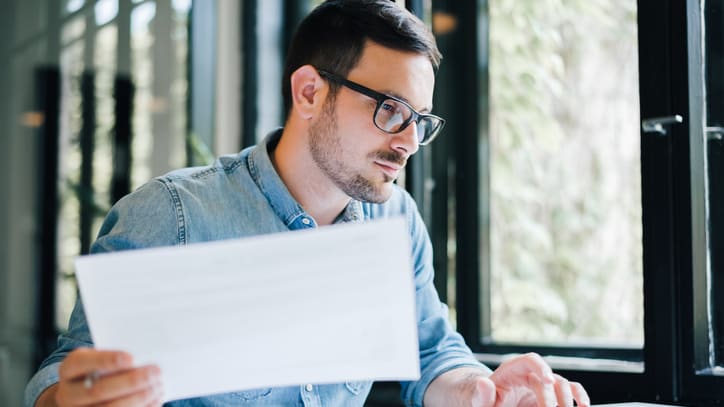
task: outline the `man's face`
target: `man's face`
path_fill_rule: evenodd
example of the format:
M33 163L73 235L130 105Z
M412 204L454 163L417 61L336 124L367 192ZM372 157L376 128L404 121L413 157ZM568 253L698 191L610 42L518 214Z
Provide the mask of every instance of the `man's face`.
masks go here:
M337 187L350 197L362 201L380 203L390 199L392 184L406 164L408 158L418 150L416 123L412 123L400 133L390 134L378 129L372 120L377 102L371 98L341 85L334 98L328 96L321 115L310 124L310 152L316 164ZM348 73L347 79L382 93L397 97L408 102L419 112L427 112L431 109L434 84L434 75L431 63L424 55L393 50L368 41L357 66Z

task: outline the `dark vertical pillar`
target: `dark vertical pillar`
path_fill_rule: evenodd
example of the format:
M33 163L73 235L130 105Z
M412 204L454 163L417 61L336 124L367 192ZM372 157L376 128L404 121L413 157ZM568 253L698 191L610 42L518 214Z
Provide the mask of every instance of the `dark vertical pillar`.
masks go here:
M81 75L82 121L82 125L79 136L81 155L81 163L79 193L80 207L80 223L79 227L80 235L80 247L82 255L88 253L93 236L91 232L94 213L94 206L93 187L92 183L93 177L93 163L95 140L96 117L95 88L94 84L95 76L93 72L86 72Z
M415 198L431 237L434 255L434 284L442 301L448 302L448 266L449 262L447 254L448 240L448 162L449 156L448 151L449 139L446 139L450 133L443 130L443 134L430 145L421 147L415 155L411 157L405 173L406 181L406 187L411 194ZM423 0L406 0L406 7L422 20L431 20L428 15L431 10L425 10ZM434 106L441 106L441 101L439 93L443 86L437 86Z
M437 2L440 11L448 14L456 22L451 31L440 38L446 57L440 71L439 90L446 89L441 95L447 99L440 104L449 110L440 113L448 117L449 126L444 130L454 165L453 187L455 192L456 268L456 292L458 329L472 348L480 350L481 337L489 333L489 306L490 298L487 288L489 278L487 236L487 186L487 136L488 100L487 38L478 35L487 33L487 27L481 27L481 16L487 6L487 2L463 2L448 0Z
M40 112L43 118L43 123L38 129L38 162L39 168L37 184L39 231L37 272L38 302L36 322L36 343L35 358L36 366L54 349L57 332L55 328L56 274L57 243L58 173L59 125L60 99L60 73L58 67L39 67L35 73L35 111Z
M116 75L113 86L114 110L114 126L112 131L113 163L110 190L110 204L113 204L125 195L130 192L131 183L132 153L131 155L134 87L132 79L131 56L131 14L133 5L127 1L120 1L117 20L118 38L116 53L117 57Z
M130 192L131 147L132 137L132 124L133 104L134 86L130 77L118 75L114 82L115 116L115 124L113 134L113 171L111 183L111 203L115 203L122 197Z
M638 1L639 47L639 68L647 74L640 76L641 119L679 114L683 114L685 123L680 126L670 126L667 137L641 132L641 155L644 298L644 359L650 400L675 400L679 390L679 369L677 351L680 339L676 317L676 305L684 302L679 293L686 291L676 263L683 245L691 245L690 241L677 244L676 239L686 237L683 228L686 223L691 224L690 211L677 201L676 191L691 191L681 184L689 174L689 162L683 158L689 156L688 140L682 132L688 128L688 97L685 93L687 76L678 70L686 66L687 52L685 27L681 27L681 16L686 16L685 10L675 10L680 2L663 0L659 2ZM690 199L688 193L677 198Z
M708 167L710 241L711 283L711 293L724 293L724 140L717 138L713 138L708 141L707 155ZM715 341L714 345L715 363L719 366L724 366L724 295L712 295L711 304Z

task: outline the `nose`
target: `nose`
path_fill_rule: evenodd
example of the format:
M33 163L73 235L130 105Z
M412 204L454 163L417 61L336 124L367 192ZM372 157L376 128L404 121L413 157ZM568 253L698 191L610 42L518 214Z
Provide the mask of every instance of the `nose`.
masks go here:
M393 135L391 147L396 150L408 156L413 155L419 148L417 132L418 133L417 124L414 120L401 132Z

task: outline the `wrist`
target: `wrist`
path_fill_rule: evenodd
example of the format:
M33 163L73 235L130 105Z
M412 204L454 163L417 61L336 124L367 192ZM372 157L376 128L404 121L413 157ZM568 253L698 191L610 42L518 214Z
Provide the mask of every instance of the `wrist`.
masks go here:
M494 383L489 378L490 374L489 371L479 368L467 366L450 370L440 375L433 380L425 391L423 403L424 407L445 406L471 405L471 402L478 406L493 406L496 396L496 391Z

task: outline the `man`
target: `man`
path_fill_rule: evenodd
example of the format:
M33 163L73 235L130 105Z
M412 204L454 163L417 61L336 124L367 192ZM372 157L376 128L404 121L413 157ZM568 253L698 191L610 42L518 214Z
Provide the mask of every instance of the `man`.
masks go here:
M478 363L460 337L448 324L446 307L439 300L432 284L432 256L429 238L412 198L393 183L409 157L437 135L444 121L430 114L436 70L440 57L431 34L418 19L388 0L328 1L315 9L302 23L291 45L282 86L289 113L284 129L273 132L257 146L220 159L210 167L180 170L151 181L120 201L109 214L91 251L95 253L167 245L176 245L300 229L404 214L408 221L413 247L421 369L421 380L402 383L402 398L408 406L572 406L574 398L581 407L590 403L583 387L553 374L540 357L531 353L508 361L493 372ZM26 388L26 405L53 406L107 405L112 406L159 406L163 389L157 366L134 366L131 354L93 349L80 301L71 316L68 333L59 337L59 348L48 358ZM372 383L343 383L254 390L171 402L170 406L238 405L298 405L350 406L363 404Z

